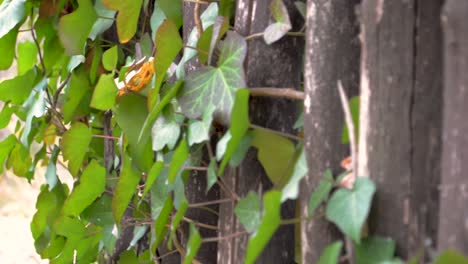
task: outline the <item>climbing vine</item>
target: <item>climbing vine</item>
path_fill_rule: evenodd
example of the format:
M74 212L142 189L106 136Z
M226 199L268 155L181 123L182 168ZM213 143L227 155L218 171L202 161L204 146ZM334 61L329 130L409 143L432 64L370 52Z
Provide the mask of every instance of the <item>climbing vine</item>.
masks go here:
M245 230L228 236L249 234L244 263L254 263L279 226L324 217L336 224L344 234L354 242L357 259L377 258L369 255L366 250L375 245L383 252L378 258L386 263L400 263L394 256L394 242L379 237L363 238L362 229L369 211L375 187L370 178L358 177L353 184L343 187L341 178L349 174L351 167L344 165L343 174L337 177L326 171L315 192L310 195L309 211L307 218L281 219L280 210L282 202L298 199L298 185L308 170L302 140L302 120L299 116L295 126L297 134L291 135L261 127L249 121L249 98L253 96L283 97L300 102L304 97L300 90L247 87L243 66L249 39L261 37L269 44L289 35L302 36L303 32L292 32L288 11L281 0L273 0L271 6L273 23L261 33L244 37L230 28L233 0L223 0L215 2L196 1L195 24L185 44L179 33L182 26L182 1L164 0L149 1L85 0L72 1L2 0L0 7L0 48L4 52L0 58L0 70L8 69L16 60L17 76L0 83L0 100L4 102L0 117L0 128L6 127L14 115L17 120L14 133L0 142L0 163L28 181L43 176L46 182L41 188L31 226L37 252L52 263L89 263L93 262L152 263L164 258L157 249L164 244L170 251L179 253L186 263L198 263L197 252L202 243L216 242L224 237L201 237L198 229L218 227L194 221L185 215L190 207L203 207L203 204L190 204L185 194L187 180L192 170L206 173L207 192L216 185L227 188L222 179L227 166L235 167L241 164L249 148L256 148L258 158L274 188L263 193L251 192L241 198L231 190L232 199L205 202L213 204L228 202L235 204L234 213ZM343 243L337 241L325 250L322 263L337 263ZM73 186L66 185L57 171L58 166L65 168L74 179ZM185 64L196 59L202 66L196 71L185 72ZM182 223L189 224L189 234L182 240L180 231ZM29 34L30 40L16 44L18 35ZM305 15L305 4L299 1L295 5ZM356 116L355 99L351 99L352 114ZM317 210L325 201L327 206L323 214ZM45 174L37 173L40 166L46 166ZM345 129L342 141L347 142L349 137ZM206 8L199 15L202 3Z

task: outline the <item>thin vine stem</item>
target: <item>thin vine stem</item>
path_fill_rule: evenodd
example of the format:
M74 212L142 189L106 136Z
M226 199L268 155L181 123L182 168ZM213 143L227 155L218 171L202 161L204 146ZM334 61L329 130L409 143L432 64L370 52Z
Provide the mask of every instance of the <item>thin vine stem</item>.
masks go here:
M273 133L277 134L290 139L301 142L303 141L303 138L290 134L275 130L268 128L253 124L250 124L250 127L253 128L266 130Z

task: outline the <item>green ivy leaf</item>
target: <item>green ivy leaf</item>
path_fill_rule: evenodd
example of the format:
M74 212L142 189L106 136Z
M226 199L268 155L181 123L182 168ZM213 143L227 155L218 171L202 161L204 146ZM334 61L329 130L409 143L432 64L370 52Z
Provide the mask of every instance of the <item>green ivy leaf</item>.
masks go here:
M256 231L250 238L248 242L246 254L245 259L245 263L248 264L254 263L257 258L263 250L277 229L280 225L281 194L281 192L273 190L264 194L263 202L264 210L263 216L261 222Z
M103 195L99 198L84 211L82 215L86 218L86 220L95 225L103 227L103 236L102 240L105 248L107 249L107 252L112 253L114 249L117 238L115 233L113 233L115 224L112 211L112 200L111 196L107 195Z
M2 129L6 127L10 122L12 114L16 111L15 107L12 107L5 103L0 114L0 129Z
M299 12L303 18L304 19L306 19L307 15L306 12L307 14L307 6L305 2L297 1L294 2L296 8Z
M136 94L130 93L120 97L120 102L114 107L115 118L119 126L123 131L127 138L130 145L138 146L138 137L143 125L145 121L145 118L148 114L145 98Z
M373 195L375 191L375 184L367 177L358 177L355 182L354 188L352 190L344 189L340 189L334 193L327 204L326 213L327 219L333 222L339 227L341 231L353 239L356 243L360 243L361 228L369 212Z
M156 121L152 129L152 147L153 151L161 151L166 145L169 149L173 149L177 142L179 138L180 134L180 127L178 123L172 117L166 117L162 114Z
M112 203L112 209L114 216L115 222L119 223L127 207L131 201L140 180L140 173L133 168L132 161L128 155L124 154L123 161L122 170L120 174L119 180L115 191Z
M23 104L30 94L34 86L34 82L36 77L36 69L32 69L22 75L17 76L12 79L6 80L0 83L0 100L5 102L10 101L11 103L20 105Z
M219 15L227 18L228 21L230 17L231 17L234 11L235 0L220 0L219 7Z
M247 232L252 233L256 231L261 222L261 217L260 198L257 193L250 191L247 195L240 200L237 204L234 211L236 216L239 220L242 225L243 225Z
M242 138L235 151L232 155L230 160L229 161L229 165L233 167L239 166L242 162L247 154L248 151L251 146L252 141L253 139L253 135L252 131L247 131Z
M105 190L106 178L106 172L104 167L100 165L93 159L90 164L85 168L80 178L80 184L74 188L72 192L65 202L62 209L64 215L77 216L87 207L92 204L94 200L100 196Z
M167 18L164 12L161 8L160 5L160 1L155 1L152 15L150 19L150 24L152 32L151 36L153 40L154 39L155 39L157 31L161 25Z
M362 240L361 243L355 246L356 258L356 263L364 264L381 263L388 263L385 261L392 261L394 257L395 251L395 243L392 239L375 236L367 237Z
M27 114L26 118L23 132L20 138L21 143L28 148L29 146L28 138L31 131L31 127L33 122L33 117L41 118L45 113L45 107L46 101L45 103L46 94L45 90L47 86L47 79L43 78L33 89L27 101L23 105L24 108L29 108Z
M290 140L271 131L261 128L254 128L254 138L251 144L259 150L257 155L260 162L265 170L268 177L275 185L282 186L289 181L289 179L292 173L295 155L295 146ZM275 141L275 145L271 143Z
M222 175L225 167L233 154L234 154L244 135L247 131L249 126L249 114L248 102L250 94L248 89L241 89L237 91L236 96L235 102L233 108L233 113L231 122L231 126L229 130L229 134L231 135L231 138L227 144L223 159L220 165L219 171L218 175Z
M283 0L273 0L270 5L271 13L276 22L270 25L265 29L264 34L264 39L267 44L271 44L271 43L275 42L284 36L292 27L286 6L284 5Z
M310 197L308 208L308 215L312 217L315 211L322 202L326 201L331 190L333 186L333 177L332 173L330 169L327 169L324 173L323 177L324 178L319 181L319 183L317 187L313 192Z
M38 54L36 45L32 42L28 41L27 42L23 42L18 44L17 49L18 49L17 68L18 75L21 75L33 68L37 61L37 58Z
M58 155L60 152L60 148L56 145L55 144L47 167L45 176L47 185L49 186L49 190L51 190L56 186L59 181L59 180L56 173L56 165L58 157Z
M116 22L118 36L121 43L127 43L134 35L136 33L138 21L143 0L102 0L104 4L110 9L118 11Z
M175 180L177 175L178 174L180 169L187 159L189 155L189 149L188 147L186 138L183 138L174 152L171 163L169 167L168 182L173 184Z
M435 264L464 264L468 263L468 258L456 251L451 249L444 251L437 259L434 263Z
M97 18L97 15L92 4L92 1L86 0L78 0L78 4L79 6L77 10L69 14L65 15L60 18L58 32L59 37L68 56L77 55L83 54L86 41Z
M202 240L200 235L197 229L191 224L190 225L190 235L189 240L187 244L187 250L186 255L183 262L185 264L191 264L197 253L201 245Z
M341 241L337 241L332 244L327 246L324 250L322 254L319 259L318 264L335 264L339 263L339 259L342 248L342 243Z
M114 81L113 74L102 74L100 77L92 96L90 106L97 109L105 111L113 108L117 94L118 89Z
M306 158L304 149L302 147L296 152L300 154L295 163L294 168L290 179L284 187L282 191L282 196L281 201L283 202L289 199L293 200L297 198L299 193L299 184L302 178L307 174L308 170Z
M359 137L359 113L360 103L359 96L354 96L356 97L352 97L349 101L350 113L351 111L352 119L354 124L355 132L355 136L357 140ZM345 124L342 132L341 141L343 144L347 144L350 142L349 133L348 129L346 125Z
M243 65L246 53L246 43L243 37L232 31L227 33L226 38L222 44L220 50L220 57L218 61L218 67L207 66L187 76L184 88L179 98L179 102L181 106L183 113L190 118L198 118L202 115L206 106L210 104L215 105L215 120L228 125L231 118L231 112L235 97L235 91L246 86Z
M159 4L166 17L173 21L175 24L178 29L182 24L183 20L182 13L182 0L158 0Z
M122 252L119 257L119 263L132 264L139 264L137 255L136 257L136 252L133 250L127 250L123 252Z
M103 53L102 62L103 66L106 70L110 71L114 70L117 64L118 60L118 47L117 45L107 50Z
M88 76L85 72L80 70L81 71L74 72L71 77L68 89L66 90L65 101L62 107L64 122L68 123L76 117L85 116L91 111L89 107L92 94L91 91L92 90L89 81Z
M217 3L210 3L200 17L201 23L204 30L208 28L209 26L213 25L218 15L218 7ZM176 74L178 79L185 79L185 68L184 70L185 63L189 61L197 55L197 51L193 49L189 48L185 48L183 52L183 56L177 67ZM195 47L197 46L198 38L198 33L195 27L190 33L187 41L186 46Z
M148 140L150 131L155 121L164 109L178 93L183 83L183 81L177 81L170 89L168 93L162 98L160 102L156 104L152 107L151 111L144 122L143 126L140 133L139 132L138 140L140 143L144 143Z
M102 0L96 0L95 3L94 8L96 12L98 17L91 30L89 37L91 40L95 40L97 36L103 33L108 29L111 27L114 22L113 18L115 17L116 12L113 10L109 9L103 4Z
M168 196L165 201L164 205L161 211L156 219L155 226L156 238L153 247L156 247L160 245L163 241L168 229L167 224L169 220L170 214L173 208L173 204L172 200L170 196Z
M4 0L0 5L0 39L4 36L17 25L23 20L25 13L24 5L27 0Z
M198 39L197 47L199 51L206 51L204 52L198 52L199 63L204 64L211 65L213 51L214 51L217 44L225 33L226 33L229 28L229 20L222 16L218 16L215 21L213 25L204 30L199 40Z
M75 123L69 130L64 133L61 144L62 152L65 160L68 160L68 168L71 174L75 177L77 176L79 171L82 166L83 162L85 156L92 138L92 134L89 128L85 124L81 123Z
M212 115L214 111L214 106L210 105L206 107L206 108L201 121L191 121L189 125L188 132L188 142L189 146L206 141L209 139L209 134L211 126L212 120Z

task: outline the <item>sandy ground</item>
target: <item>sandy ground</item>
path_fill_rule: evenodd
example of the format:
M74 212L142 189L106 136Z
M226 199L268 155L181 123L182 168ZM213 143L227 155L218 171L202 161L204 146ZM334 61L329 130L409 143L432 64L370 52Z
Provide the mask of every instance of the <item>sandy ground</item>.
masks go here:
M26 263L24 264L41 263L47 263L38 256L35 251L34 244L29 225L35 210L35 202L39 189L40 184L37 180L30 185L26 180L7 173L0 177L0 263L5 264Z

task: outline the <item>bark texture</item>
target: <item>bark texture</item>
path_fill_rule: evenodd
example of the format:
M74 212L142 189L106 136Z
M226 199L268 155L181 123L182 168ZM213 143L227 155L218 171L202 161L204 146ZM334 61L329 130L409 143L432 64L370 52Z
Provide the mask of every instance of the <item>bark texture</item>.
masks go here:
M345 123L337 85L338 79L342 82L348 95L356 95L359 84L359 41L358 37L359 27L354 11L356 4L360 1L338 1L308 0L307 21L305 72L305 89L306 97L304 103L305 116L304 121L305 142L309 172L303 181L300 192L301 216L305 218L308 214L308 205L311 194L317 186L325 170L331 168L335 175L343 170L339 168L340 161L349 155L349 148L341 142L341 135ZM324 218L301 223L302 263L316 263L325 247L332 242L342 237L336 228ZM316 213L320 214L324 212L323 206Z
M268 46L261 37L248 40L248 48L245 66L248 87L300 87L303 41L302 37L291 37L287 36ZM290 100L274 98L252 98L250 105L250 121L254 124L288 133L294 133L292 128L299 111L296 103ZM244 196L251 190L264 192L271 188L271 183L257 159L255 150L250 150L245 159L238 169L229 171L224 177L229 187L234 190L240 197ZM273 22L269 7L271 1L239 0L236 7L235 28L241 35L246 36L264 31L267 26ZM294 263L295 250L294 225L280 227L255 263ZM240 263L244 260L248 239L248 235L238 237L219 242L218 263ZM220 221L221 234L227 235L245 230L233 215L233 204L222 204L221 208ZM303 26L303 21L295 8L292 0L284 1L287 6L294 29L298 30ZM286 202L282 208L282 218L293 218L295 214L295 202ZM223 193L224 197L230 197L230 194Z
M424 250L426 246L434 246L437 214L437 187L440 169L441 107L441 57L440 48L441 38L439 22L436 18L440 13L441 1L406 1L402 0L388 1L373 1L363 0L362 5L362 31L361 96L359 163L359 174L371 177L378 185L369 222L371 233L394 238L397 244L397 255L406 257L418 250Z
M468 178L466 174L468 167L468 123L466 117L468 113L468 70L468 25L465 20L468 13L468 2L462 1L447 0L442 18L444 37L443 51L445 68L444 73L444 108L442 170L440 197L439 237L438 242L439 249L452 248L464 253L468 252L468 211L465 207L468 203Z

